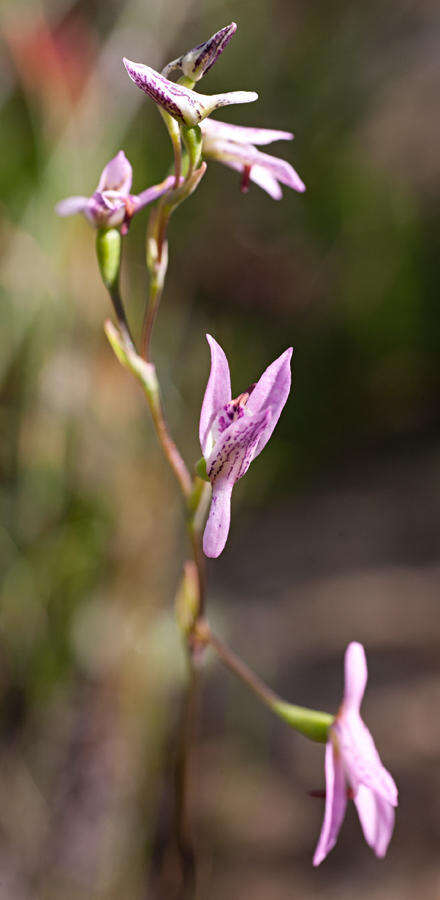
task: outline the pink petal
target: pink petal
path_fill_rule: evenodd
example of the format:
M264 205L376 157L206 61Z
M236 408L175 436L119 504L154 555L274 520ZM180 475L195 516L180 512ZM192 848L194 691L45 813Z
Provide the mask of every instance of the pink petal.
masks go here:
M391 775L383 765L370 732L358 713L341 711L333 726L333 730L337 737L339 749L350 784L355 792L362 783L376 794L382 796L384 800L394 806L398 804L398 794L396 785Z
M253 165L251 169L250 174L250 179L269 194L273 199L278 200L282 199L283 193L276 179L266 170L262 167ZM228 160L221 160L224 164L241 173L243 172L243 165L240 163Z
M205 154L226 164L235 163L250 167L257 166L266 170L278 181L300 192L305 192L305 186L296 171L287 161L259 151L254 145L235 142L231 140L217 139L212 140L208 134L208 139L204 145Z
M210 510L203 537L203 549L206 556L210 558L217 558L223 550L226 543L230 525L231 505L231 496L233 483L224 479L214 483Z
M345 653L345 679L343 705L345 709L359 712L366 686L368 677L367 663L364 648L359 642L351 642L348 646Z
M289 395L291 386L291 376L290 363L293 350L289 348L270 365L261 376L250 396L246 406L247 413L253 414L270 408L271 417L266 427L260 436L254 457L260 453L271 436Z
M66 217L80 212L84 212L89 202L89 198L81 196L73 196L60 201L55 207L55 211L59 216Z
M326 744L325 765L326 789L326 797L324 818L321 831L313 861L313 866L318 866L325 858L335 844L345 815L347 800L346 784L343 767L340 759L336 754L330 739Z
M287 161L259 151L255 151L257 155L255 159L255 163L269 171L277 180L289 187L301 193L305 191L306 187L296 171Z
M203 544L205 554L210 557L218 557L226 544L230 521L230 500L234 482L244 475L252 460L259 435L270 417L270 409L251 417L244 415L225 430L220 436L211 455L207 460L207 471L212 483L213 492L211 506L205 531Z
M205 95L194 91L180 84L169 80L149 66L133 62L124 57L123 62L129 76L137 86L175 118L192 127L197 124L217 108L233 104L252 102L259 98L255 92L237 91L212 95Z
M278 182L269 171L260 166L253 165L251 169L250 176L250 180L267 192L273 199L278 200L282 199L283 194Z
M121 150L104 168L101 174L98 186L97 191L103 192L109 190L118 191L122 196L127 197L130 193L132 181L132 167L125 155L124 151Z
M132 201L135 207L136 212L150 203L153 202L165 193L173 188L175 183L175 178L174 175L166 178L162 183L149 187L138 195L132 196Z
M271 408L261 411L251 416L245 412L243 416L235 421L220 434L211 453L206 460L207 473L212 483L217 479L225 478L233 483L241 478L246 472L255 455L255 451L262 433L264 433L271 418Z
M231 124L211 119L206 119L201 125L203 135L211 137L233 141L240 143L262 145L271 143L280 140L291 140L294 136L292 133L278 130L241 126Z
M210 452L211 448L207 450L209 433L216 415L222 407L230 401L232 396L229 367L225 353L220 346L210 334L206 335L211 351L211 369L202 405L199 428L200 444L204 455Z
M395 815L393 806L382 797L377 795L364 785L360 785L354 799L365 839L368 845L372 847L377 856L381 858L385 856L394 828Z

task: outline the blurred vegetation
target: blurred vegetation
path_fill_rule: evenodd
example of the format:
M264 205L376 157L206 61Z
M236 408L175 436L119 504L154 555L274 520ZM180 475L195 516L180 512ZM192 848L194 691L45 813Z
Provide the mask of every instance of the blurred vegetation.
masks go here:
M321 482L337 483L345 466L363 474L366 455L396 459L404 448L436 446L440 406L439 229L440 153L438 43L440 25L437 7L428 0L358 3L293 0L194 3L48 0L6 0L1 7L0 120L4 140L0 173L0 516L1 756L7 807L1 814L2 898L142 897L160 843L161 759L170 739L177 687L184 671L170 605L184 556L179 500L155 442L140 392L115 362L101 330L104 317L111 313L97 273L92 230L83 219L57 220L52 207L63 196L92 193L104 164L123 146L134 168L135 192L162 178L170 163L170 149L158 112L129 81L120 62L123 55L160 67L234 18L240 30L204 84L207 93L240 88L259 91L259 103L226 111L227 121L294 130L297 139L272 150L293 162L309 188L303 197L288 191L277 204L255 187L243 198L237 175L213 162L197 194L175 216L170 227L170 275L153 343L170 423L190 465L198 458L197 421L208 369L205 331L213 333L229 356L235 393L245 388L285 346L294 345L294 391L271 443L236 491L232 538L279 513L279 522ZM201 766L207 766L205 822L213 822L218 858L229 858L221 842L236 847L254 819L249 757L257 780L267 779L266 815L276 831L277 812L296 836L291 870L280 833L280 858L260 894L249 861L270 840L263 828L250 839L254 847L231 859L229 881L206 850L206 895L263 898L316 897L307 875L313 836L297 796L294 823L284 804L281 776L271 770L272 739L249 711L244 748L229 735L215 747L215 721L236 723L243 706L228 710L229 689L218 685L202 733ZM123 281L129 315L139 331L145 299L144 216L135 218L126 243ZM242 562L228 549L212 573L218 618L226 595ZM356 884L357 897L407 896L401 876L383 888ZM353 896L351 881L333 882L319 881L322 896ZM215 807L222 764L235 802ZM424 858L408 897L421 888L429 863ZM263 532L259 546L276 555L280 535L274 527L268 550ZM260 758L252 757L252 735L264 742ZM251 564L241 596L253 596ZM325 663L315 647L315 679ZM338 667L343 647L327 649ZM260 656L276 668L276 635L272 654ZM297 895L288 888L292 874L300 878ZM249 632L245 617L235 639Z

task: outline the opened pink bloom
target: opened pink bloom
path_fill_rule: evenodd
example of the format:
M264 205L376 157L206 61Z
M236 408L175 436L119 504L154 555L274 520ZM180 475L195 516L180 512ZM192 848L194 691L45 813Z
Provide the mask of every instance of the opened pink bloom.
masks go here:
M206 471L212 486L212 500L203 540L204 553L209 557L218 557L224 548L229 533L231 496L234 483L245 474L251 463L262 450L271 436L289 394L291 383L290 363L292 348L287 350L267 368L259 380L236 398L232 400L229 366L223 350L211 336L207 335L211 351L211 370L202 406L199 431L201 447L206 464Z
M169 177L162 182L147 189L138 195L130 194L132 183L132 168L123 151L119 152L103 169L97 188L91 197L73 196L59 202L55 208L59 216L67 216L82 212L96 228L106 228L121 227L121 232L126 233L132 216L146 205L152 202L174 186L174 176Z
M393 832L395 815L394 810L398 803L398 792L393 778L383 766L371 735L360 716L360 708L368 677L364 648L360 643L352 642L347 648L345 656L345 684L343 701L334 723L330 726L325 758L326 798L324 820L313 862L315 866L319 865L334 846L346 811L347 797L352 797L356 806L365 840L379 858L385 855Z
M212 95L205 95L188 88L181 84L169 80L165 76L146 65L134 62L124 58L123 62L129 76L138 87L163 109L181 123L189 127L196 126L216 109L234 104L252 102L258 99L258 94L254 92L236 91Z
M201 123L203 142L203 155L223 163L242 174L241 190L246 193L250 180L257 184L274 199L279 200L282 196L281 183L299 192L305 192L305 185L291 164L285 160L259 151L254 145L264 145L280 140L293 140L293 134L289 132L260 128L244 127L207 119Z

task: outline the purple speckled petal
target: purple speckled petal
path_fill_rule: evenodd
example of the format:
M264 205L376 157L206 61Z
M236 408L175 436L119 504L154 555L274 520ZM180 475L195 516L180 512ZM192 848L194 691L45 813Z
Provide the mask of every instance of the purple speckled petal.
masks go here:
M212 483L213 492L210 510L205 530L203 543L205 555L214 558L218 557L224 548L228 535L230 520L230 502L232 489L235 482L245 474L252 460L259 435L270 417L270 409L251 417L245 415L236 421L219 436L211 455L207 460L207 471Z
M223 550L229 533L231 510L231 496L233 483L226 480L222 480L214 483L213 488L210 510L203 537L203 549L206 556L210 558L217 558Z
M368 678L368 672L365 651L362 645L357 642L351 642L348 646L345 653L344 667L345 675L344 695L343 702L345 710L353 710L359 713Z
M125 155L124 151L121 150L104 168L101 174L98 186L96 190L100 192L109 191L117 191L122 197L128 197L131 189L132 181L132 167Z
M366 842L371 846L378 857L383 858L386 853L394 828L395 815L393 806L364 785L360 785L354 799Z
M324 818L320 835L312 864L317 867L325 858L335 844L345 815L347 800L346 784L342 762L335 752L331 739L326 744L325 762L326 796Z
M216 109L227 105L250 102L259 98L255 92L236 91L208 96L189 89L180 84L171 81L150 67L142 64L136 63L124 58L123 62L129 76L138 87L176 119L190 127L194 126Z
M55 207L55 211L59 216L66 217L80 212L84 212L89 203L89 198L81 196L72 196L57 203Z
M205 119L201 125L202 133L206 139L220 139L227 140L248 145L250 144L265 145L280 140L292 140L294 135L289 132L271 129L242 126L235 125L212 119Z
M206 335L211 351L211 369L202 405L199 428L200 442L203 454L207 455L212 449L209 445L209 434L215 418L221 407L228 403L232 398L229 365L225 354L220 346L210 334Z
M254 458L261 452L269 439L277 423L290 392L291 384L291 375L290 364L292 353L292 348L288 348L285 352L270 365L261 376L250 396L246 406L247 413L251 415L265 410L270 409L272 416L261 434L254 454Z
M247 471L256 454L256 450L260 437L265 431L271 419L272 412L270 408L264 409L253 415L247 414L245 410L243 415L235 421L221 433L216 441L211 453L206 459L206 467L208 476L213 484L217 478L226 479L234 483L242 477Z

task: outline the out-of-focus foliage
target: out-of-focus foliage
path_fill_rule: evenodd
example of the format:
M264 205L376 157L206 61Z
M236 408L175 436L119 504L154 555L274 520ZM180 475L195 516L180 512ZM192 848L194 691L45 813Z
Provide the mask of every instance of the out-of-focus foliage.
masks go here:
M434 896L438 890L438 810L434 806L440 736L431 712L438 702L438 430L440 377L439 256L440 133L437 5L429 0L358 3L293 0L195 3L46 0L6 0L1 7L0 120L2 140L0 228L0 613L1 829L1 898L140 898L160 856L167 816L162 797L183 663L171 609L184 555L179 501L151 431L141 392L115 361L101 330L109 305L97 275L93 231L83 219L56 220L53 205L65 195L91 193L104 164L122 147L133 165L135 192L164 177L172 160L166 134L155 107L128 81L121 56L159 67L234 18L239 31L203 84L203 91L258 90L259 103L223 111L222 119L295 131L296 141L273 148L294 163L309 189L275 203L255 187L243 198L237 175L212 162L200 189L171 221L169 279L153 344L170 422L190 464L198 458L197 419L209 364L204 332L212 332L228 353L237 394L287 346L294 344L294 392L271 443L236 492L230 546L211 570L213 618L228 614L235 643L289 699L331 708L339 694L339 664L347 640L361 639L374 651L371 715L406 793L392 855L379 870L348 823L333 861L313 875L309 866L322 808L305 794L321 780L321 754L266 720L267 714L216 674L205 702L194 804L204 859L202 874L206 897L284 898ZM134 220L126 245L123 282L130 318L139 331L145 295L144 242L147 212ZM415 844L408 809L425 824ZM430 776L417 781L418 767Z

